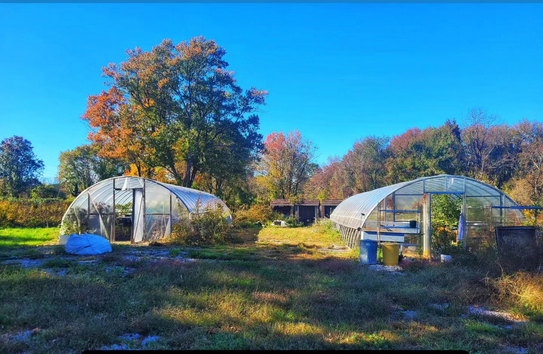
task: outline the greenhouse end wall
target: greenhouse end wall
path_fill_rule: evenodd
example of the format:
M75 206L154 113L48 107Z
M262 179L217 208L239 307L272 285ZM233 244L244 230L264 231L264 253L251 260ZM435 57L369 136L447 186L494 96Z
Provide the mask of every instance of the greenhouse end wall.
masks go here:
M412 243L405 240L416 240L420 247L422 242L427 256L431 244L432 222L431 207L432 195L445 194L459 199L463 216L463 229L466 233L467 237L462 240L463 246L474 246L490 244L494 241L490 228L495 225L517 225L523 222L524 216L514 201L503 192L492 186L468 177L448 175L425 177L380 188L353 196L341 202L331 215L331 219L335 224L348 246L352 248L357 248L363 231L376 232L380 235L396 234L402 236L397 238L401 242ZM414 223L417 227L410 227Z

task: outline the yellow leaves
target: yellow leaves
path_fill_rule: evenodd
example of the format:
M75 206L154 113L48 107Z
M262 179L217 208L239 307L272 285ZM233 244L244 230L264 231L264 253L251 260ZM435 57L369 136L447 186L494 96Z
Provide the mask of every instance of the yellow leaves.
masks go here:
M155 106L155 101L152 99L148 98L144 98L142 103L145 108L149 108L153 106Z
M164 78L160 80L158 84L159 89L162 89L165 85L169 83L169 79L168 78Z

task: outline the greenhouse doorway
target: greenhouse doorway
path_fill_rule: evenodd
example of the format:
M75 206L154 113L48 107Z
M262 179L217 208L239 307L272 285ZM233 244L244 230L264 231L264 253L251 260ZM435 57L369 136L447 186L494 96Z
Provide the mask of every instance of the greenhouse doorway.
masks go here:
M139 242L143 240L144 218L144 200L143 202L144 194L142 188L137 188L133 189L114 189L115 211L115 220L113 233L115 241L122 241Z
M431 248L440 252L449 252L451 245L457 245L459 238L459 231L463 229L460 224L463 211L463 193L456 193L450 192L448 193L428 193L430 207L429 234L431 234Z

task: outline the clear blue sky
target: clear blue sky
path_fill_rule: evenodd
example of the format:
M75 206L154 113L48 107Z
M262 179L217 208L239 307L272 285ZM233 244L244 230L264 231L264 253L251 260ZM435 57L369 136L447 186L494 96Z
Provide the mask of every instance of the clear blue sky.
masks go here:
M59 152L85 144L89 129L81 117L85 110L88 96L104 89L101 68L111 62L122 62L126 57L124 50L138 46L147 51L166 37L178 42L199 35L215 40L228 51L226 58L242 87L255 86L269 91L268 104L261 109L261 133L265 136L274 131L298 130L319 147L319 162L325 162L330 155L343 156L358 138L370 135L395 135L415 126L422 127L441 125L448 117L461 121L472 107L481 107L498 116L503 123L513 124L523 118L543 121L543 4L183 4L0 4L0 61L2 72L0 90L0 139L19 134L33 142L36 153L45 163L44 177L56 176Z

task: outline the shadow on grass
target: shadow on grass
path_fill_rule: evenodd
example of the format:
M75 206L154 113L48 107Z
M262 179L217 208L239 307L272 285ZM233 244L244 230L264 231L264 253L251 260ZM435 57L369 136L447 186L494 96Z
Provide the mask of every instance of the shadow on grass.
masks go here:
M502 330L487 330L488 325L466 324L460 313L429 310L429 304L447 302L465 305L470 297L457 291L481 276L451 265L426 268L400 276L370 271L350 259L316 254L314 250L299 246L257 245L246 243L235 247L221 246L187 250L198 262L168 259L154 262L122 263L120 257L125 252L143 248L126 245L115 247L112 254L103 256L103 262L94 266L76 266L64 276L0 265L0 325L9 336L38 327L40 331L25 342L11 340L8 336L0 336L0 347L7 348L7 352L22 352L32 348L34 353L60 353L93 349L123 342L117 337L126 333L162 336L154 345L153 349L460 349L483 352L496 352L500 345L520 346L543 349L543 327L534 324L529 330L514 329L514 336ZM136 267L128 274L106 271L112 265ZM411 320L402 317L403 310L416 311L419 317ZM66 267L71 265L65 262L50 265Z

